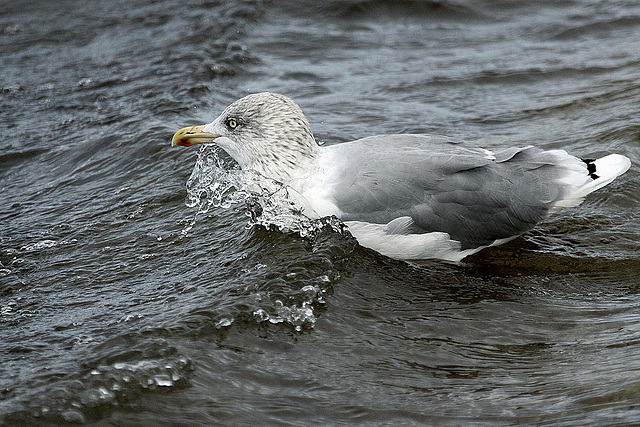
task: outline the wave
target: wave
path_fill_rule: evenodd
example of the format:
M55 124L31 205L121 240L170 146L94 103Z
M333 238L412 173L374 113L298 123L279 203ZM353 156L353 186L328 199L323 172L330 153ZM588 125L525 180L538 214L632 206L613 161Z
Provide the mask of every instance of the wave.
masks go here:
M347 1L330 1L318 7L316 2L296 3L296 8L298 12L312 8L316 9L317 13L343 19L364 19L391 18L447 19L465 19L483 17L482 13L468 6L452 1L422 0L351 0Z

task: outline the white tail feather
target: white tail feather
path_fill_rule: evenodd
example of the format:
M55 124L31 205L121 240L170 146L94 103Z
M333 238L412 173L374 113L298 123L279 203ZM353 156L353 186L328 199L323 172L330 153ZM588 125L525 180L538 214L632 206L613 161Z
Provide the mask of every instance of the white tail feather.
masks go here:
M551 211L555 211L561 208L575 206L581 203L588 194L601 188L612 182L615 178L623 174L630 168L631 164L630 160L626 157L618 154L612 154L596 160L591 163L595 166L595 171L592 172L591 176L597 176L595 179L590 178L581 185L574 187L564 198L557 201L552 206Z

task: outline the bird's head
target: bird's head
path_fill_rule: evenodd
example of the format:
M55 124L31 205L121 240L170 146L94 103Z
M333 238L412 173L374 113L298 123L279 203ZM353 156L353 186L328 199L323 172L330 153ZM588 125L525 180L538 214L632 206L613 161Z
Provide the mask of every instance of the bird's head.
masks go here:
M297 169L315 156L317 145L304 114L298 105L286 96L270 93L259 93L246 96L229 105L214 121L206 125L183 128L174 134L171 145L190 146L196 144L214 143L226 151L244 169L251 169L280 182L286 182L294 176Z

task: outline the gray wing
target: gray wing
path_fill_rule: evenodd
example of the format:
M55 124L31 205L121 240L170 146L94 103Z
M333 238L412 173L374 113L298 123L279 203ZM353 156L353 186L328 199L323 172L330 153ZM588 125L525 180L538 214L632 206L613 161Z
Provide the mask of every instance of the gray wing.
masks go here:
M553 156L546 156L544 151L533 147L508 149L494 154L482 149L464 146L444 137L424 135L394 135L373 137L329 147L340 161L335 167L336 179L340 184L334 195L336 205L343 213L343 221L362 221L385 224L397 219L386 228L388 232L400 234L412 233L445 232L462 243L462 250L491 244L496 240L517 236L529 230L546 216L550 204L559 197L561 187L556 184L559 176Z

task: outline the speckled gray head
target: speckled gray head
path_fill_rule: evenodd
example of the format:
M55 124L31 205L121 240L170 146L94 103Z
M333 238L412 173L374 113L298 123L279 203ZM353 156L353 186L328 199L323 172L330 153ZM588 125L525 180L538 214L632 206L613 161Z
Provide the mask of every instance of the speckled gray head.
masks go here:
M214 142L236 160L243 169L252 169L270 178L283 182L290 180L300 165L309 161L316 155L317 145L303 112L295 102L282 95L265 92L248 95L232 103L211 124L181 129L173 137L172 145L189 145Z

